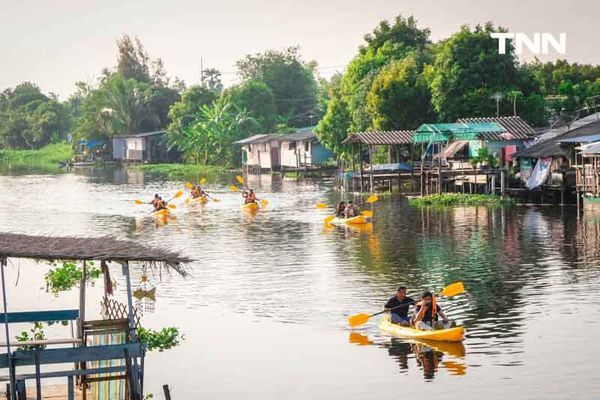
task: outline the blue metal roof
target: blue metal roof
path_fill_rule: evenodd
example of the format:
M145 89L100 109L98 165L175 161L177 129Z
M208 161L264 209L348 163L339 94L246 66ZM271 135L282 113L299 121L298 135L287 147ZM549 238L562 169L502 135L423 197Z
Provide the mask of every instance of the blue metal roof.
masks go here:
M559 141L559 142L564 143L589 143L593 142L600 141L600 133L598 134L586 135L567 138L560 140Z

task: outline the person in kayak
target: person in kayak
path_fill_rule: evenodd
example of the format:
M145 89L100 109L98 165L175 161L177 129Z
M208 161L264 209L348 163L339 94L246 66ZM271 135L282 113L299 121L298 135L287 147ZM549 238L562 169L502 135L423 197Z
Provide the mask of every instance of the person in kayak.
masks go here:
M352 218L357 216L360 215L360 212L353 203L352 201L349 201L345 208L345 218Z
M400 286L397 290L396 295L390 298L387 302L384 307L385 310L390 312L390 318L392 323L399 324L403 326L410 326L411 324L410 318L408 315L410 305L416 303L413 299L407 296L406 295L407 288L404 286Z
M335 216L338 218L343 218L345 217L345 213L346 203L343 201L342 201L336 206L335 211Z
M158 211L162 209L162 203L164 203L164 202L161 197L157 194L155 194L154 197L148 204L150 204L154 207L154 211ZM165 207L163 208L166 208L166 204Z
M257 198L255 192L254 193L253 189L248 189L248 190L245 194L244 199L245 197L245 204L255 203L257 202Z
M451 327L451 324L439 305L437 305L435 297L431 292L425 291L421 296L421 300L415 305L415 313L412 321L416 329L423 330L430 330L447 329ZM442 318L442 322L438 321L440 316Z
M206 193L203 190L200 185L195 185L191 192L191 196L193 199L197 199L202 197L206 197Z

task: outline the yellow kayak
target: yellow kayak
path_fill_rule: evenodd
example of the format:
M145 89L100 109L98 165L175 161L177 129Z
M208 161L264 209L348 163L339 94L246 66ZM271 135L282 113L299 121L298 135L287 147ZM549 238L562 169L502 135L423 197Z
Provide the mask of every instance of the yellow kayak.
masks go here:
M192 202L199 203L203 204L208 203L209 199L206 197L200 197L198 198L190 198L189 201Z
M243 204L242 208L249 211L255 211L259 209L259 208L258 204L254 203Z
M402 338L416 339L430 341L459 342L463 340L465 331L463 327L456 327L447 329L428 331L418 330L410 327L406 327L396 324L391 323L390 317L386 315L379 321L379 328L383 331Z
M330 223L334 225L357 225L366 224L371 222L371 218L363 215L361 215L351 218L339 218L337 217L333 219Z
M167 209L169 208L158 211L154 211L151 215L156 218L164 218L168 217L171 213L170 209Z

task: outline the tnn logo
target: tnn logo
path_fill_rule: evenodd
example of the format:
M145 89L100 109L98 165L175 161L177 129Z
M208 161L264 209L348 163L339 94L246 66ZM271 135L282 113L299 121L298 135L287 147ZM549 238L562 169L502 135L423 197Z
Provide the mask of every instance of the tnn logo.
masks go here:
M558 54L566 54L566 33L560 33L558 41L551 33L533 33L533 40L526 33L514 33L496 32L489 35L494 39L498 39L498 50L500 54L506 54L506 40L513 40L515 47L515 53L519 55L523 53L523 48L526 47L534 54L549 54L550 45Z

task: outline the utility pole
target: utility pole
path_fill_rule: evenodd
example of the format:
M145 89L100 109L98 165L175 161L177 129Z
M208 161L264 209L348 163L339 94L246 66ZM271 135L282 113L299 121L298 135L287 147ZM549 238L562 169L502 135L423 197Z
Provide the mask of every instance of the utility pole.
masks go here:
M204 76L203 61L203 57L201 57L201 83L203 87L204 85Z

